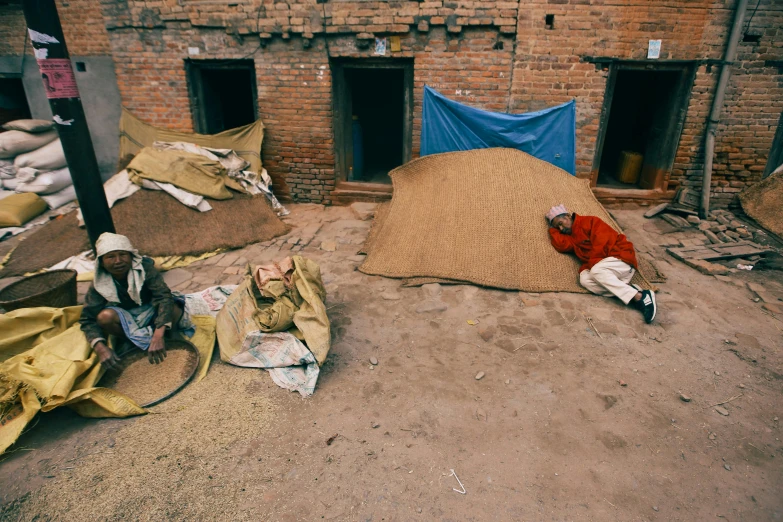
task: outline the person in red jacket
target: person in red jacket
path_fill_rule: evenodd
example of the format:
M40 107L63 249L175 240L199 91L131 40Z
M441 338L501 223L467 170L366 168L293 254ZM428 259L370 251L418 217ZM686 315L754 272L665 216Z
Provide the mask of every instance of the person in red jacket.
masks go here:
M657 307L654 293L648 290L640 290L629 284L638 266L633 244L624 235L617 232L600 218L593 216L582 216L570 212L562 204L551 208L546 217L550 226L549 231L551 242L555 249L562 253L573 252L583 263L580 269L580 284L592 293L599 295L615 295L627 305L632 305L641 311L648 325L655 319Z

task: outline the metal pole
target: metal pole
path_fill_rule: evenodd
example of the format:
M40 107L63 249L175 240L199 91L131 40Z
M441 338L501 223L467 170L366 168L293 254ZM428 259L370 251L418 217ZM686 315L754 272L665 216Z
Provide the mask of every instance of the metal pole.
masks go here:
M748 0L738 0L734 15L733 23L723 61L706 129L703 179L700 210L700 218L708 218L710 213L710 197L713 159L716 133L725 97L725 93L731 71L731 63L736 57L737 48L740 37Z
M102 233L115 231L110 211L108 206L98 165L59 18L54 0L23 0L23 9L30 37L60 139L92 247Z

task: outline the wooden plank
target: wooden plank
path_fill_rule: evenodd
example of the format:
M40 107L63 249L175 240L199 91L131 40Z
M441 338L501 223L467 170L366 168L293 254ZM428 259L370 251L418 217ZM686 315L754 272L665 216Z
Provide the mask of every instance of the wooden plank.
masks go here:
M669 205L669 202L666 202L653 207L643 214L645 218L651 218L657 215L666 210Z
M716 260L721 260L758 255L763 255L772 252L772 250L760 248L757 244L747 241L735 242L737 243L717 244L708 246L698 247L668 248L667 252L674 257L681 260L690 259L699 259L707 261Z

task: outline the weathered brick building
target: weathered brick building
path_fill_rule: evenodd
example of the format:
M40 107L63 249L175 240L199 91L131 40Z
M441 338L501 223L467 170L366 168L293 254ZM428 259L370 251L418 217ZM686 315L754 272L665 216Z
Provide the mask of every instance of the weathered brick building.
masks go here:
M115 99L147 123L178 130L214 132L259 116L267 126L262 159L283 199L329 203L388 197L391 189L383 172L419 154L423 87L426 83L452 99L486 110L519 113L577 100L577 176L591 179L597 195L607 203L632 200L647 202L668 198L677 186L701 187L704 132L737 0L521 0L517 2L487 0L381 1L310 0L57 0L65 34L74 61L111 60L113 72L95 79L83 94L87 107L97 98L108 104ZM757 181L781 159L781 112L783 108L783 1L750 0L717 134L712 185L714 205L725 206L746 185ZM0 77L13 78L12 64L29 51L19 2L0 1ZM621 149L643 153L645 165L639 182L621 185L613 176ZM35 80L34 59L19 69L27 88ZM660 57L647 59L650 40L661 40ZM354 155L360 147L364 151L361 170ZM362 144L354 132L362 128Z

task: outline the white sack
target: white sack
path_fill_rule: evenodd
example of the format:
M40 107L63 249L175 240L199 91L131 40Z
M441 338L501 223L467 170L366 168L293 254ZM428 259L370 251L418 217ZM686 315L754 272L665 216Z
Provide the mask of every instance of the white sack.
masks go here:
M64 189L73 184L68 167L58 170L43 172L39 172L32 180L20 182L16 188L16 192L33 192L41 195L46 194L52 194ZM18 175L16 179L21 179Z
M41 148L57 139L57 134L54 130L35 134L17 130L8 131L0 133L0 158L9 158Z
M67 166L63 149L60 140L58 139L36 150L17 156L14 162L15 167L18 169L25 167L29 167L40 170L53 170L62 168Z
M7 179L15 177L17 173L17 169L14 165L12 160L8 160L0 159L0 180Z
M56 209L76 199L76 194L74 186L71 185L55 193L47 195L41 195L41 197L51 209Z
M19 180L16 178L10 178L8 179L3 179L2 182L2 187L7 190L15 190L19 183Z
M24 167L17 170L16 178L19 183L24 183L35 180L35 177L42 171L28 167Z

